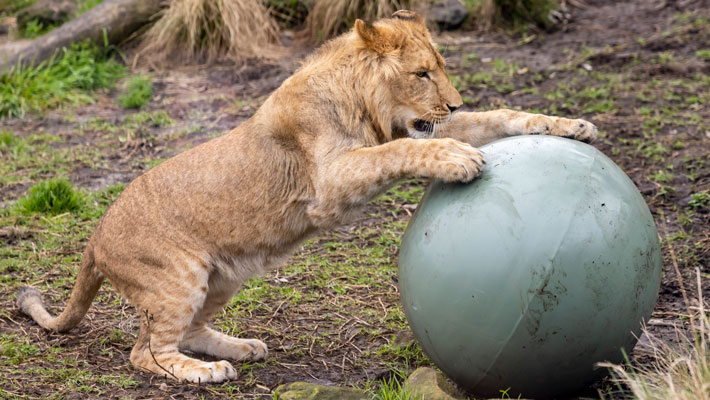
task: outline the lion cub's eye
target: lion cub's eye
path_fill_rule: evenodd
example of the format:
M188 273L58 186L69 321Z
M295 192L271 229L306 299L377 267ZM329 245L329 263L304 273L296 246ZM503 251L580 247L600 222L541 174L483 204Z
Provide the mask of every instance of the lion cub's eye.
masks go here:
M415 75L420 78L424 78L429 79L430 77L428 73L429 72L424 71L422 72L416 72Z

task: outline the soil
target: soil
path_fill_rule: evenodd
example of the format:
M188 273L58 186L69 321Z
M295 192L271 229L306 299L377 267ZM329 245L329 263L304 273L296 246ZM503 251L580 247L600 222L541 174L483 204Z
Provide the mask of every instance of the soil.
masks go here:
M648 335L674 343L677 328L686 329L693 308L684 302L684 293L696 307L696 269L700 270L703 297L710 299L710 206L696 203L694 194L710 191L710 108L707 85L700 90L676 84L675 96L668 95L668 86L658 82L690 80L710 74L710 60L696 56L697 50L710 49L710 7L702 1L584 0L588 7L571 9L573 20L557 32L520 34L460 32L437 34L451 75L459 77L467 111L509 107L584 118L596 123L603 135L594 145L617 163L630 176L644 196L657 224L663 247L663 277L659 300L648 326ZM266 325L268 329L245 328L239 333L246 337L259 337L271 347L271 362L254 367L236 382L237 392L230 393L209 385L179 384L131 369L129 359L131 341L116 340L111 355L102 354L94 344L109 337L119 327L130 332L136 329L129 307L108 289L106 299L88 313L87 320L68 334L44 333L16 310L6 292L1 306L9 312L0 315L0 332L31 336L31 342L63 347L63 353L88 362L84 367L100 376L118 371L131 375L140 384L96 397L175 398L211 397L272 398L271 391L283 383L302 380L319 383L360 385L391 373L385 365L369 363L365 352L389 341L385 338L373 341L357 333L364 323L338 307L336 296L327 297L323 304L290 308L278 299L269 298L262 300L272 313L256 313L241 326ZM151 129L151 135L136 135L102 148L104 164L97 168L77 168L68 174L74 184L94 190L115 183L131 181L148 167L144 158L164 158L224 133L250 117L267 96L298 67L298 56L279 63L252 63L242 68L220 65L154 73L154 98L147 110L165 110L177 125ZM98 95L94 104L78 108L51 111L42 116L0 121L0 128L11 129L21 136L42 132L62 137L57 147L78 143L88 146L98 145L99 135L79 132L78 127L101 117L104 121L121 121L129 112L117 107L115 91ZM381 203L369 206L361 220L320 237L304 251L327 254L326 243L334 237L364 247L373 245L372 239L350 234L361 228L377 229L382 223L409 219L413 205L393 201L390 212L383 212ZM41 397L51 394L52 387L38 386L17 374L3 374L0 385L7 393ZM355 297L386 311L397 302L396 281L382 296L365 287L356 290ZM294 331L307 337L317 330L333 332L330 347L289 341L279 332ZM0 199L4 204L24 194L30 183L21 181L0 188ZM605 107L601 96L579 94L590 88L599 88L602 82L612 82L613 107ZM645 335L632 354L635 363L650 362L648 339ZM491 79L483 83L466 76L481 71L494 71ZM683 112L678 105L690 96L704 96L705 101L690 104ZM498 59L516 67L506 72L492 67ZM653 178L662 170L674 173L669 182ZM608 385L604 380L589 389L592 394ZM68 398L82 398L88 395L79 392L63 394ZM340 315L341 320L318 317L324 313ZM293 279L289 285L309 285ZM664 145L654 154L653 143ZM387 249L395 259L397 248ZM705 24L693 24L701 16ZM277 272L266 279L279 279ZM653 116L658 117L652 125L648 121Z

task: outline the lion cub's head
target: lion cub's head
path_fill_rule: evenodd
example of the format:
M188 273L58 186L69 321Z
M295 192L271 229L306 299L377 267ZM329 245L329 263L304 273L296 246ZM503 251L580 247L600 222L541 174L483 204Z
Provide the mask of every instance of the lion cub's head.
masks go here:
M389 103L393 129L402 132L406 131L411 137L431 137L438 126L449 121L454 111L462 105L462 98L451 83L445 70L445 60L436 50L422 17L414 11L401 10L394 13L391 18L380 19L372 24L358 19L353 27L359 41L359 61L370 68L377 69L380 77L387 82L378 82L387 88L386 92L377 91L389 99L374 99L379 104Z

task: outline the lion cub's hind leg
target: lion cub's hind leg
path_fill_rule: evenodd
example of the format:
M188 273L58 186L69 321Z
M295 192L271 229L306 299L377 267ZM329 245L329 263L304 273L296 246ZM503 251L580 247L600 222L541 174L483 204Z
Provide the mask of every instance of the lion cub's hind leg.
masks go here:
M231 379L236 379L238 375L234 367L227 361L206 362L189 357L179 352L179 345L199 311L203 308L207 294L206 286L208 279L207 271L198 266L196 270L186 269L178 272L185 276L167 278L158 286L152 288L150 293L133 300L138 306L141 317L141 327L139 336L130 356L131 361L136 368L147 370L157 374L180 380L198 383L213 382L221 382Z
M222 310L232 296L232 291L215 293L211 291L207 296L203 307L194 318L191 326L180 344L180 348L194 352L206 354L216 357L230 359L238 361L247 360L264 360L268 354L267 345L257 339L245 339L235 338L207 327L207 324L215 314Z

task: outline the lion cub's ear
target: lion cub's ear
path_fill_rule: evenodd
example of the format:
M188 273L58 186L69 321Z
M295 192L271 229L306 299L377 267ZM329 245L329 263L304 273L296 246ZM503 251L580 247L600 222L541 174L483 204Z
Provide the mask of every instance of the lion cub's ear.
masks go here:
M404 20L407 21L411 21L423 25L425 24L424 18L418 13L414 11L406 10L398 10L391 15L391 18Z
M397 33L392 30L382 26L377 27L373 24L359 19L355 20L355 31L366 47L378 53L382 54L390 52L394 50L398 47L398 38Z

